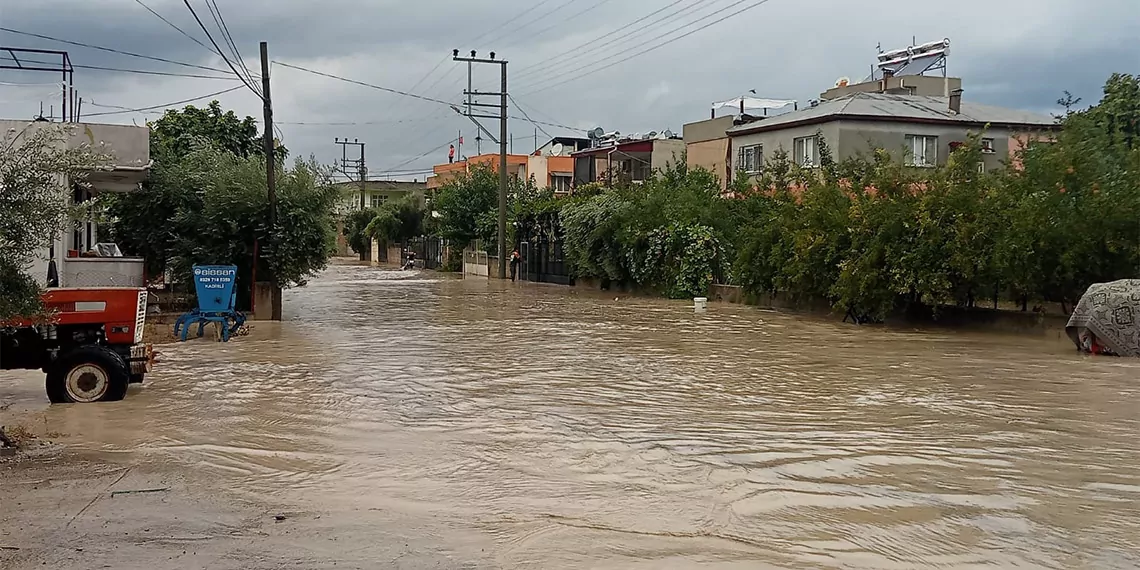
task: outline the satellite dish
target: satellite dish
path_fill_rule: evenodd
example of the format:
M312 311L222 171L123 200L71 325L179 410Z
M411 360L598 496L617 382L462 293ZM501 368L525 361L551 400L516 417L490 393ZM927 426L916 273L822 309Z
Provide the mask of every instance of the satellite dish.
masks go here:
M561 143L555 143L552 147L550 152L552 156L561 156L564 151L564 145Z
M662 134L665 139L670 139L674 138L675 134L673 131L666 129Z
M851 78L844 76L837 79L835 83L835 87L845 87L851 84Z
M601 139L605 134L605 130L601 127L596 127L588 132L588 137L594 139Z

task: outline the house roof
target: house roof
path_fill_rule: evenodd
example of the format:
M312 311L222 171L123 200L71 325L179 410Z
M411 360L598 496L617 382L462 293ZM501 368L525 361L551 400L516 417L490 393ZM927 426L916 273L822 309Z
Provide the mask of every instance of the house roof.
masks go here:
M963 100L960 114L950 112L948 97L938 97L876 93L855 93L848 96L821 102L816 106L733 127L726 131L730 136L769 131L842 119L914 122L949 124L986 125L1043 128L1051 128L1056 126L1054 118L1030 112L981 104Z

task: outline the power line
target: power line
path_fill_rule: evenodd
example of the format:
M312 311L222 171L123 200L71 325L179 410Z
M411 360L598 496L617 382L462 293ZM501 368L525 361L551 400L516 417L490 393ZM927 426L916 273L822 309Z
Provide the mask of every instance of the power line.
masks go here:
M541 29L520 39L512 40L504 44L504 46L514 46L538 36L551 30L565 26L566 22L592 11L610 2L612 0L601 0L596 3L589 6L565 18L561 18L551 25Z
M508 93L508 97L511 101L519 110L526 118L532 124L540 131L548 137L552 139L554 138L544 129L537 123L532 120L527 113L517 101Z
M317 75L382 91L446 106L450 108L454 104L443 100L377 85L299 66L278 61L274 61L275 64ZM579 130L574 127L561 124L534 120L527 118L527 122L572 130ZM517 119L519 117L509 117Z
M567 51L578 57L594 51L609 44L601 44L600 41L622 31L629 31L635 25L686 0L674 0L673 2L640 18L626 24L622 25L607 33L597 37ZM528 75L528 71L538 69L542 62L523 67L513 73L515 79ZM700 2L695 2L693 6L699 5ZM578 51L583 48L589 48L584 51ZM641 28L643 30L648 29L648 26Z
M573 51L572 65L588 62L580 68L605 62L630 49L636 49L641 43L628 48L620 46L626 46L679 20L682 25L665 33L667 34L700 21L701 19L686 21L688 16L697 14L707 8L713 8L705 17L712 16L722 9L716 5L723 0L698 0L691 4L669 11L638 27L630 28L624 33L605 42L597 41L583 44ZM534 86L555 77L547 66L546 68L533 69L525 74L529 86ZM516 81L525 75L519 73L516 77Z
M300 122L278 121L274 120L275 124L297 126L352 126L375 125L397 124L419 122L423 121L426 117L422 117L417 119L399 120L370 121L340 122L322 122L304 121Z
M451 57L445 56L433 67L415 83L412 86L408 91L414 91L429 77L433 74ZM392 115L397 115L402 113L404 109L403 100L395 104L389 111Z
M231 88L213 93L192 98L163 104L137 108L128 108L96 104L95 106L119 108L123 110L84 114L88 117L112 115L149 111L160 109L168 108L209 98L242 89L242 86L236 86Z
M273 62L275 63L290 68L333 79L400 95L443 105L450 107L453 103L434 98L376 85L331 74L302 67L278 61Z
M486 37L491 34L515 22L530 13L546 4L550 3L553 0L542 0L510 19L504 22L492 29L463 43L465 45L469 45L473 44L477 41Z
M223 73L230 73L222 69L176 61L168 59L129 52L121 50L79 42L57 38L40 34L0 27L1 31L53 41L117 54L167 63L187 67Z
M183 0L185 5L193 16L196 21L211 43L218 50L219 54L233 72L252 93L257 94L259 98L264 99L263 95L248 82L236 69L232 62L222 53L220 48L215 41L202 21L197 14L188 0Z
M451 139L451 140L439 146L429 150L413 158L394 166L391 168L380 172L393 172L400 167L404 166L423 158L434 152L438 151L458 141L458 139Z
M217 27L221 31L223 38L231 53L238 62L240 67L244 72L244 76L249 80L256 92L260 95L261 90L248 67L246 65L240 53L224 19L217 4L216 0L205 0Z
M220 56L221 54L216 51L188 33L167 19L144 3L142 0L136 0L134 1L144 8L152 14L189 39L214 54Z
M236 81L237 77L222 77L214 75L188 74L173 72L166 72L119 68L77 64L71 64L72 68L137 74L161 76L195 78L204 79L225 80ZM59 62L47 62L23 59L17 60L7 57L0 57L0 61L11 61L17 63L40 65L49 65L58 66ZM19 69L13 69L10 71L19 71Z
M659 44L605 65L597 67L579 75L573 75L589 66L566 72L564 75L571 75L566 79L526 93L529 95L550 89L599 72L613 67L627 61L675 42L742 13L765 4L771 0L760 0L754 3L723 17ZM715 13L656 37L635 47L639 47L670 34L709 17ZM741 4L747 0L740 0L725 8L726 10Z

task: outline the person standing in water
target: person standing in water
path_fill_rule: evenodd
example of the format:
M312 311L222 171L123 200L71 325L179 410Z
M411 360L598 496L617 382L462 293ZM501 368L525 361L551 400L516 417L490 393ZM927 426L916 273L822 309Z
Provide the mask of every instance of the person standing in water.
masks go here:
M509 264L510 274L510 279L512 282L516 280L517 270L519 265L521 261L521 257L517 249L511 253Z

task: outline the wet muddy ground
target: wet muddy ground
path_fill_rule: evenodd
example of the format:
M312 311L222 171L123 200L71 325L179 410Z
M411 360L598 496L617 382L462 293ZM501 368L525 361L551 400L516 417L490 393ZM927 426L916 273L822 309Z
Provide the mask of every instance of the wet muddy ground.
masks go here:
M1140 386L1140 362L1079 357L1061 339L868 328L719 304L700 314L684 302L608 296L553 287L443 278L428 274L336 265L305 288L286 293L284 324L259 323L249 335L224 345L208 341L164 346L158 370L120 404L46 407L39 375L0 376L0 423L16 422L61 443L0 464L0 568L908 568L1132 568L1140 565ZM114 490L165 490L112 496Z

